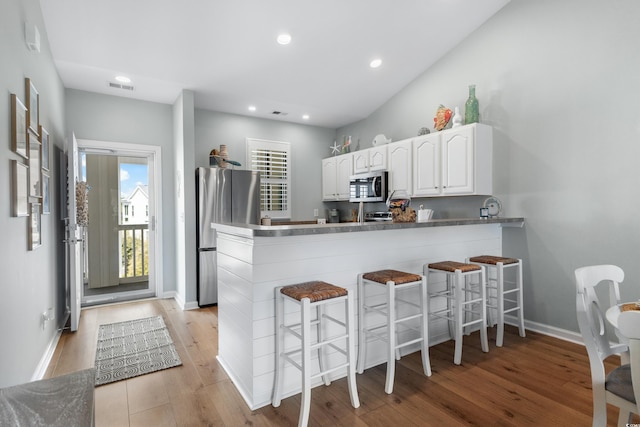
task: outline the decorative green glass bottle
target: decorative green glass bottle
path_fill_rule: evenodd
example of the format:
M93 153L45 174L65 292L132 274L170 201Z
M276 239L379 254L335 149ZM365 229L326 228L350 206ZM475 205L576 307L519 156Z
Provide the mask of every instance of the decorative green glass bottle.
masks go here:
M475 85L469 85L469 97L465 104L465 124L475 123L479 122L479 106L478 101L475 95Z

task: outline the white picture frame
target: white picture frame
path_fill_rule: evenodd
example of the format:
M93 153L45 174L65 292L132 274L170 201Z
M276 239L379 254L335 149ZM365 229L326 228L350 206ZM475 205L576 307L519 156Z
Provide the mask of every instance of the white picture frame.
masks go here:
M16 217L25 217L29 215L28 193L29 171L28 166L16 160L12 160L13 183L12 190L12 207L13 205L12 214Z

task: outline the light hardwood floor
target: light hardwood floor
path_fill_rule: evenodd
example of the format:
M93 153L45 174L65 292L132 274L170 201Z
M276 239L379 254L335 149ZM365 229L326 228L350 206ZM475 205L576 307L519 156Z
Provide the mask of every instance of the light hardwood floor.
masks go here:
M488 426L590 426L592 409L589 365L585 347L531 332L524 338L519 337L515 328L507 327L504 348L495 348L495 329L490 329L490 353L481 353L478 332L465 338L462 366L454 366L452 341L431 347L432 378L422 376L420 353L404 356L397 364L394 394L384 394L385 364L369 369L357 377L361 408L351 408L345 379L335 381L328 387L320 386L313 389L309 426L448 426L465 425ZM96 392L96 426L292 426L297 424L300 402L299 395L284 399L279 409L268 406L251 412L216 359L217 349L217 307L182 312L173 300L146 300L137 302L85 309L82 313L79 331L63 333L47 371L46 377L56 376L94 366L97 325L158 315L163 316L183 363L181 366L97 387ZM609 406L608 425L616 425L617 408ZM608 369L620 361L612 356Z

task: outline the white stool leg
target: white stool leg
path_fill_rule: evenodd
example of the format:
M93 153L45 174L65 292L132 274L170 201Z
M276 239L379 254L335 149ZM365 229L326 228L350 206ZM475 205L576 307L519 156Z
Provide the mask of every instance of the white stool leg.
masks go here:
M420 305L422 313L421 324L422 342L421 353L424 373L427 377L432 375L429 352L429 330L428 326L429 316L429 311L427 287L427 282L426 275L423 275L420 287Z
M364 372L365 359L365 352L366 348L365 339L365 294L362 274L358 274L358 288L358 350L357 371L360 375Z
M385 391L388 395L392 393L395 373L396 333L396 326L395 321L396 317L394 300L395 302L395 286L394 282L390 281L387 284L387 342L388 346L387 351L387 367L386 376Z
M496 275L497 283L496 281L497 291L497 324L496 347L503 347L504 331L504 265L501 261L496 264Z
M302 298L301 303L301 324L302 346L302 381L301 406L298 427L307 426L310 412L311 384L311 315L310 302L309 298Z
M275 289L276 308L275 319L275 333L276 337L275 344L276 344L275 351L275 364L276 362L275 371L274 390L272 400L272 405L275 407L280 407L281 395L282 379L284 367L284 358L281 356L284 348L284 341L282 325L284 318L283 298L280 292L281 286Z
M455 331L456 321L455 309L455 305L457 305L456 299L455 278L450 274L445 274L446 285L447 289L448 297L446 297L447 309L448 317L452 320L448 320L448 324L449 334L450 338L455 340L456 335Z
M355 330L353 319L354 319L354 304L352 292L348 292L346 301L345 318L345 323L347 330L347 351L348 365L348 386L350 395L351 403L354 408L358 408L360 405L357 389L356 380L355 342L354 344Z
M320 304L316 306L316 315L318 320L317 327L317 335L319 344L325 340L323 316L324 316L324 304ZM318 347L318 356L319 366L320 372L324 372L325 368L325 362L326 346L322 345ZM331 382L328 374L322 376L322 380L326 386L330 386Z
M398 346L399 340L399 329L396 324L395 330L394 341L394 346L395 358L398 362L401 358L400 351L400 349ZM396 292L395 291L398 289L394 289L394 298L393 300L388 303L394 305L394 314L392 318L395 319L397 318L397 305L395 299ZM395 373L395 369L394 367L394 371ZM395 283L394 286L395 288Z
M519 260L517 268L516 277L517 295L517 299L519 308L518 312L519 322L519 334L521 337L525 337L524 317L523 304L523 269L522 260Z
M487 301L487 306L488 326L492 327L498 323L496 317L499 317L497 313L497 302L500 298L500 294L497 289L497 270L496 266L490 265L482 265L485 269L486 273L486 279L487 289L486 293ZM496 281L496 287L489 287L489 283L492 279ZM496 271L496 278L494 279L490 278L492 269Z
M487 323L487 311L486 313L487 305L486 303L487 301L485 275L485 269L481 267L480 274L480 280L481 306L481 327L480 331L481 337L481 347L483 352L488 352L489 350L488 342Z
M455 297L455 326L454 337L455 343L454 358L454 362L457 366L461 364L463 333L463 300L465 297L464 291L462 288L464 278L460 270L456 270L453 284Z

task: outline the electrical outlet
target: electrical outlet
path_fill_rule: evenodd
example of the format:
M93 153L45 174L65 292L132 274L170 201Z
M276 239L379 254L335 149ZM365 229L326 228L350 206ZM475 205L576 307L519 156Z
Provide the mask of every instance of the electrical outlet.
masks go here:
M46 327L47 322L55 319L55 317L53 313L53 307L52 309L51 307L46 310L48 311L43 312L41 316L43 330L47 328Z
M319 212L317 208L315 208L314 211L314 217L318 217Z

